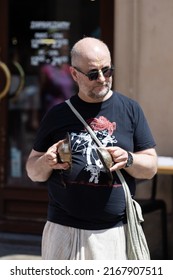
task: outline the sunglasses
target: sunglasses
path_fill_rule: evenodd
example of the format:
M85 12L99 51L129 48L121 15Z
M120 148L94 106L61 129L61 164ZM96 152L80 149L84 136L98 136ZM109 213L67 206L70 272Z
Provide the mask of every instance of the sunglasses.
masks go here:
M110 67L105 67L100 70L92 70L87 73L85 73L78 68L74 66L72 67L75 69L79 72L86 76L87 76L90 81L97 80L99 76L100 72L102 72L102 75L106 78L108 78L112 76L114 70L114 66L113 65Z

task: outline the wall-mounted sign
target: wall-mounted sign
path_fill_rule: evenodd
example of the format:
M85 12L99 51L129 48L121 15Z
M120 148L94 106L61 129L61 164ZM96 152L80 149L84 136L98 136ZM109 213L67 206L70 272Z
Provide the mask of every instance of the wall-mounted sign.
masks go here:
M69 38L70 22L66 21L30 21L30 29L33 34L31 40L31 45L32 53L30 61L32 66L38 66L41 64L45 64L60 65L64 63L69 63Z

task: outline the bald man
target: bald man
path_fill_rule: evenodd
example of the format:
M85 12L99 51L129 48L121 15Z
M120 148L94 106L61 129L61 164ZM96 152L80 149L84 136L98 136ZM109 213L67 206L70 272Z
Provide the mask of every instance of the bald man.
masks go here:
M105 43L95 38L86 37L76 42L71 51L71 61L70 72L78 87L78 92L69 100L72 104L94 131L97 137L109 153L113 162L108 170L97 152L97 145L82 123L71 110L66 102L54 106L43 119L38 130L33 147L26 164L27 173L31 180L37 182L47 182L49 198L47 221L44 228L42 242L42 258L52 260L104 260L127 259L126 236L126 206L123 188L115 171L120 169L130 189L131 196L135 196L135 178L148 179L153 177L157 170L157 155L155 149L155 142L143 111L137 102L118 92L112 92L112 77L114 70L109 49ZM69 150L69 159L63 160L60 151L65 142Z

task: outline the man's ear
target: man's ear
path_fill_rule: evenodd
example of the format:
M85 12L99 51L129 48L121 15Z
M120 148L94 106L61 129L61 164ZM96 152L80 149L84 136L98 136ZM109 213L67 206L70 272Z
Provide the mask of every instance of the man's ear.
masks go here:
M70 66L69 70L70 68L70 72L75 82L77 81L77 72L74 67Z

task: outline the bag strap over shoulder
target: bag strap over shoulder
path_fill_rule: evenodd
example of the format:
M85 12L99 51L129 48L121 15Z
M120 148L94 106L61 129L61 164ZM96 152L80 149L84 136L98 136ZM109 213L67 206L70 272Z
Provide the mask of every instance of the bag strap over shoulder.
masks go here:
M83 118L75 108L72 104L69 99L65 101L74 113L78 118L84 125L88 131L91 135L93 139L94 139L98 146L102 147L103 146L102 144L96 136L94 132L91 128L85 121Z
M150 259L150 255L148 247L143 230L142 231L141 223L143 220L141 208L139 204L135 201L132 199L130 191L128 186L125 180L123 175L120 170L116 170L116 172L121 183L123 187L125 196L126 203L127 225L127 251L128 259L132 260L136 259L140 260L145 259L145 260ZM103 147L102 143L99 140L94 132L91 128L85 121L83 118L71 103L69 99L65 101L74 113L78 118L84 125L91 136L97 144L99 147Z

